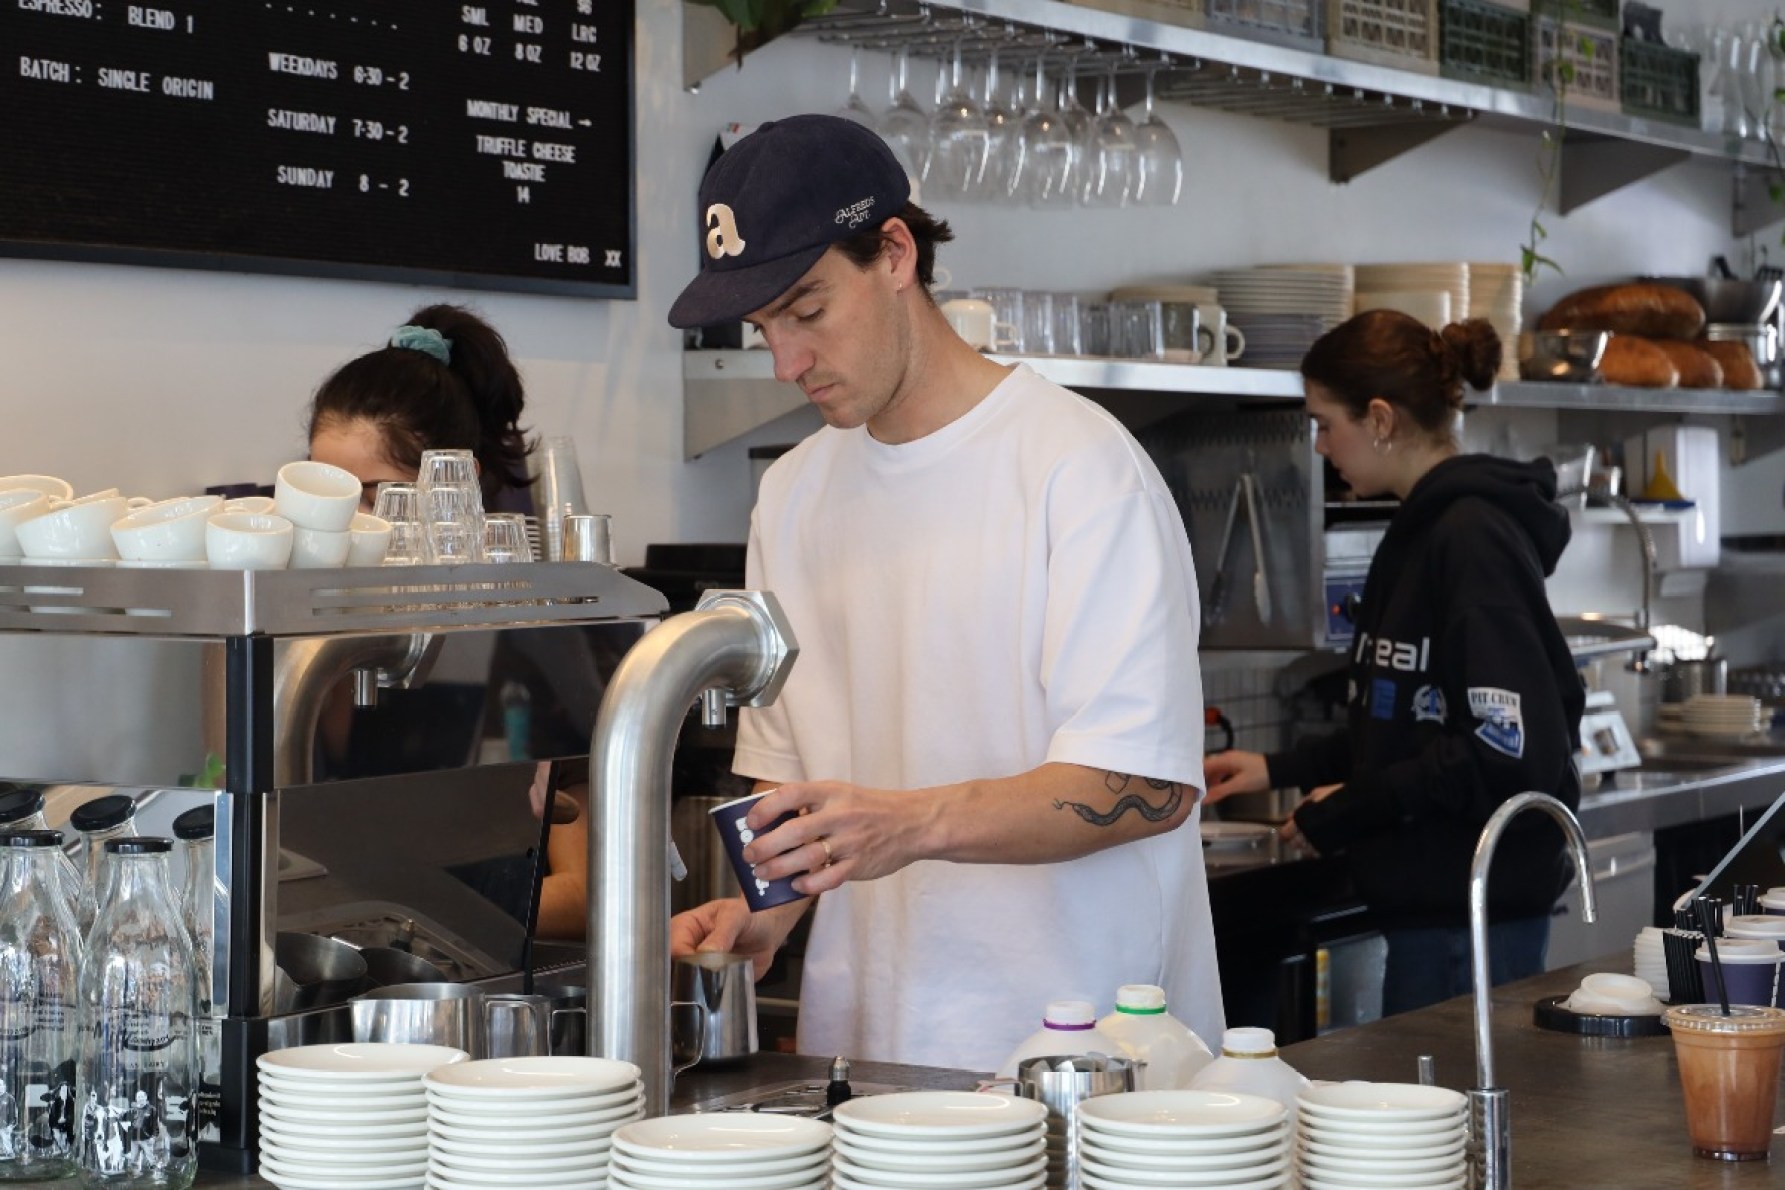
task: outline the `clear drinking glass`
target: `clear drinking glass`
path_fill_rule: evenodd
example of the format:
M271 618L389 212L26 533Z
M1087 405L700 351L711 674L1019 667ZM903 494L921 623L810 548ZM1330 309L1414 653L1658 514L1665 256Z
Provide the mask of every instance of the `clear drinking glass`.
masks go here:
M1181 191L1183 167L1181 151L1173 132L1154 110L1156 67L1146 73L1144 120L1134 129L1137 162L1134 201L1143 205L1176 205Z
M998 49L993 49L986 67L981 108L987 130L987 153L977 195L988 201L1002 201L1009 197L1011 180L1020 169L1021 133L1023 115L1020 105L1006 98L1000 75Z
M1012 338L1008 346L1010 352L1016 354L1034 354L1034 348L1026 341L1026 323L1025 319L1026 291L1015 288L980 288L972 291L972 297L988 302L993 308L994 323L1008 324L1011 329Z
M545 439L539 450L539 471L534 483L534 503L542 518L540 535L545 548L543 559L551 561L561 560L562 527L564 516L589 512L574 442L569 436L553 436Z
M1056 292L1051 295L1052 325L1052 349L1054 354L1075 356L1084 354L1080 300L1076 293Z
M484 519L480 493L475 484L436 485L425 488L421 494L430 560L438 564L458 564L483 561Z
M51 1181L75 1172L76 1060L80 1048L76 1012L81 951L79 927L65 900L59 863L62 836L58 830L15 830L0 842L0 1181Z
M1112 63L1110 72L1099 91L1098 115L1091 133L1084 192L1087 205L1116 207L1128 205L1136 192L1139 167L1135 125L1117 104L1115 67Z
M1032 355L1051 355L1057 353L1054 337L1053 293L1045 291L1028 290L1023 292L1021 333L1024 353Z
M106 841L111 879L92 928L79 980L80 1064L79 1167L88 1187L190 1187L196 1174L197 1157L187 1126L189 1098L196 1083L192 1024L197 1006L191 944L169 884L167 865L172 843L164 838L116 838Z
M392 534L383 565L419 565L429 560L427 537L423 527L420 497L416 484L385 482L378 485L372 514L392 524Z
M962 41L957 38L949 73L950 85L939 100L931 119L930 148L924 180L928 199L977 197L985 168L989 149L989 133L985 117L968 88L962 60Z
M478 484L478 467L470 449L438 449L423 451L416 486L422 489L439 486L464 487Z
M486 515L484 527L484 560L493 563L522 563L534 561L525 516L519 513L495 513Z
M928 162L930 149L930 126L928 117L908 89L909 48L902 45L896 58L889 89L889 106L881 115L877 129L913 180L922 180Z
M1032 109L1023 121L1020 135L1019 166L1012 176L1012 195L1033 206L1053 206L1071 202L1069 187L1073 174L1073 144L1071 131L1050 102L1043 61L1037 58Z
M1059 100L1059 117L1067 129L1071 144L1070 171L1064 188L1054 198L1052 205L1074 205L1083 201L1085 182L1091 168L1095 118L1080 102L1077 94L1078 66L1075 57L1068 65Z

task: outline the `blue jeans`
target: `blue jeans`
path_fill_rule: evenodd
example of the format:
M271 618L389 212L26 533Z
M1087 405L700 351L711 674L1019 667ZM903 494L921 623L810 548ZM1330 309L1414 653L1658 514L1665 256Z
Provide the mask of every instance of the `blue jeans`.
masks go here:
M1431 1005L1471 991L1472 965L1469 931L1465 926L1384 930L1388 947L1383 992L1383 1016L1387 1016ZM1496 923L1489 927L1490 977L1495 986L1543 972L1549 931L1548 915Z

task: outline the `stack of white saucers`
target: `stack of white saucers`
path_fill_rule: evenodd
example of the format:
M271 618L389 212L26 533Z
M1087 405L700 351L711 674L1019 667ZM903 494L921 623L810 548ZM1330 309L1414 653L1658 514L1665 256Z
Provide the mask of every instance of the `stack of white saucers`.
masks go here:
M1652 986L1656 996L1663 1000L1671 1000L1669 980L1662 939L1662 932L1658 927L1644 926L1636 937L1633 952L1633 974Z
M1323 332L1350 317L1354 293L1353 267L1341 264L1305 264L1297 265L1274 265L1218 271L1210 277L1231 320L1244 326L1249 316L1304 315L1318 319Z
M468 1062L435 1072L425 1079L428 1132L427 1186L432 1190L486 1190L517 1185L546 1188L607 1186L613 1132L643 1115L640 1069L631 1063L603 1058L563 1056L502 1058Z
M379 1190L422 1186L428 1157L427 1110L422 1078L435 1069L466 1062L466 1052L442 1045L358 1043L298 1047L273 1051L259 1058L260 1175L276 1186L298 1190L332 1187Z
M1740 739L1763 730L1767 727L1760 699L1745 695L1698 694L1687 700L1679 720L1689 734L1711 738Z
M1351 1082L1314 1085L1299 1095L1297 1160L1302 1186L1307 1190L1463 1190L1467 1180L1465 1097L1454 1090L1413 1084Z
M1494 328L1502 341L1503 355L1499 379L1518 379L1518 336L1522 329L1522 311L1524 295L1524 276L1518 264L1471 262L1467 265L1469 306L1461 317L1486 319Z
M1079 1181L1088 1190L1127 1190L1131 1187L1220 1187L1229 1190L1272 1190L1289 1185L1291 1136L1287 1107L1273 1100L1247 1094L1190 1090L1165 1090L1099 1096L1081 1102L1077 1110Z
M1047 1109L1038 1101L1000 1094L949 1091L895 1093L848 1100L833 1111L832 1187L837 1190L922 1190L947 1186L948 1190L1038 1190L1046 1184L1045 1132Z
M828 1124L805 1118L745 1112L659 1117L628 1124L614 1133L608 1185L614 1190L658 1190L702 1186L746 1186L753 1190L823 1190L829 1173L832 1130Z

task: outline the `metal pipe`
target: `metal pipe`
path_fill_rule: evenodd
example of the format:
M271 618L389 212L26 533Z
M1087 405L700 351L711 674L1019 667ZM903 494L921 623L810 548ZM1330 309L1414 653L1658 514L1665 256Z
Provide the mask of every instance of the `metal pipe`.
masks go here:
M1619 509L1636 531L1643 552L1642 589L1642 603L1635 626L1641 631L1650 629L1656 572L1658 568L1657 554L1653 537L1633 503L1620 494L1584 486L1572 486L1557 492L1557 502L1576 495L1603 499Z
M1549 814L1562 827L1582 886L1582 919L1590 924L1597 919L1593 877L1584 834L1576 816L1554 796L1528 791L1511 798L1496 810L1481 832L1473 855L1469 881L1469 901L1477 1072L1477 1087L1470 1092L1471 1118L1476 1128L1471 1140L1471 1157L1480 1176L1470 1184L1483 1190L1505 1190L1510 1187L1509 1122L1505 1091L1495 1086L1491 1029L1491 974L1488 939L1487 884L1494 852L1509 821L1525 809L1539 809Z
M351 635L304 638L287 643L276 660L273 684L274 789L309 783L312 778L312 760L315 734L325 700L330 691L351 672L361 669L378 669L377 686L407 686L424 676L438 640L433 634Z
M760 705L774 701L799 650L774 596L759 592L712 592L703 597L696 611L669 618L640 639L622 660L602 699L591 742L587 963L590 1053L634 1062L642 1071L646 1116L667 1111L671 1079L668 841L671 767L676 739L691 704L711 689L725 691L732 705Z

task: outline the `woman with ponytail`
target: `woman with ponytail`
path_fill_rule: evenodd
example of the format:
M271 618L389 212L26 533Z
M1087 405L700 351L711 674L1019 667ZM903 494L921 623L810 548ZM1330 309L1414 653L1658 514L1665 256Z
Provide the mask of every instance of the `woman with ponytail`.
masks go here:
M1526 463L1460 452L1457 434L1465 389L1490 387L1501 361L1501 343L1487 322L1474 319L1436 331L1397 311L1361 313L1317 340L1302 362L1307 411L1315 422L1316 446L1359 497L1392 497L1401 501L1372 560L1355 626L1346 729L1275 754L1228 752L1206 758L1210 803L1237 793L1298 786L1307 794L1283 832L1343 861L1389 943L1383 1013L1405 1011L1465 993L1471 984L1467 889L1472 853L1481 828L1499 805L1526 789L1549 793L1578 809L1580 790L1574 763L1585 691L1548 605L1544 583L1570 538L1569 516L1555 502L1556 476L1548 460ZM1543 971L1550 909L1568 881L1561 832L1543 816L1524 816L1505 833L1488 885L1494 983Z
M527 511L527 456L532 448L519 424L524 402L523 384L500 334L468 308L438 303L419 309L382 347L343 364L320 385L311 407L309 423L311 458L347 469L364 484L363 506L369 510L379 481L414 482L424 450L470 448L478 465L487 510Z

